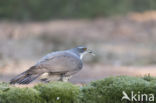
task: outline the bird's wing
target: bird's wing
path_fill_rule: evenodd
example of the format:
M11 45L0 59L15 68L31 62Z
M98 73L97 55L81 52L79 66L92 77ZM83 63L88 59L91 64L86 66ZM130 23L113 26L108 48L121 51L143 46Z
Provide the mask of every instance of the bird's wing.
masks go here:
M57 71L57 73L68 72L77 70L82 68L82 62L79 57L74 54L71 52L65 51L61 51L63 52L57 52L49 54L42 58L36 65L36 66L40 66L38 67L43 68L47 70L47 72L52 72L56 73Z

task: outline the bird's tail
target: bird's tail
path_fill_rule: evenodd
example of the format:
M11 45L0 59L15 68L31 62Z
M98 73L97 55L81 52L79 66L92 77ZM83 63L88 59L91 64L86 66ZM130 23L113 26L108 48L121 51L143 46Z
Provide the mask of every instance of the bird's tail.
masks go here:
M33 65L30 69L18 75L12 79L10 80L10 84L17 84L15 83L20 84L28 84L34 80L42 74L35 73L34 70L36 67L34 66Z

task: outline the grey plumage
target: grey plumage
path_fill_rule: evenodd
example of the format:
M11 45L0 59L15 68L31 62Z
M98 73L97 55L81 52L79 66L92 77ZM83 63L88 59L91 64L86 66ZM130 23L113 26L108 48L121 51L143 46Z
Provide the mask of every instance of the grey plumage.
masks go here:
M49 77L42 78L41 80L47 82L55 80L56 81L60 80L61 81L68 81L69 78L74 74L81 70L83 66L82 59L83 55L87 53L92 53L88 51L86 47L78 47L76 48L71 49L67 50L54 52L48 54L39 60L36 64L26 71L20 74L12 79L11 79L10 83L13 84L17 84L15 83L22 84L29 84L30 82L43 75L45 74Z

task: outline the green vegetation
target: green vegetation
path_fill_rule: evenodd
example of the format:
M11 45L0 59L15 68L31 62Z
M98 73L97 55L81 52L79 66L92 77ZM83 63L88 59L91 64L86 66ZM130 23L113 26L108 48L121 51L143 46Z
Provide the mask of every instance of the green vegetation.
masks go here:
M1 88L0 95L0 103L46 103L40 96L40 92L36 90L33 88L24 88L20 89L22 88L12 87L7 85L1 84L0 90Z
M113 77L107 78L103 80L101 80L94 82L91 83L90 86L84 87L82 90L83 96L82 101L85 103L121 103L121 99L123 95L122 96L122 91L126 91L126 92L129 96L131 95L131 91L134 91L134 93L139 93L137 92L149 94L152 93L156 94L156 83L147 81L142 78L134 77L121 76L119 77ZM125 102L127 101L122 101ZM133 102L136 103L138 102ZM133 103L132 101L131 103ZM105 102L102 102L103 101Z
M5 83L1 83L0 86L0 103L129 103L127 100L125 100L121 101L122 95L123 97L122 91L125 91L129 96L132 90L134 93L138 93L154 94L156 97L156 79L148 75L144 77L137 77L121 76L105 78L106 79L96 81L89 84L85 86L81 87L76 86L70 83L57 82L53 82L46 84L39 84L31 88L19 88L12 86L9 85ZM147 101L149 102L143 101L143 103L155 103L155 101L153 102ZM141 103L142 102L137 102L134 101L130 103Z
M53 83L45 84L40 84L34 87L36 90L40 91L41 95L39 95L47 101L47 103L74 103L78 102L79 89L78 87L71 84L71 83L55 82L51 82Z
M19 20L45 20L53 18L92 18L100 16L107 16L119 14L124 14L128 12L135 11L140 12L146 10L152 10L156 9L156 1L154 0L1 0L0 3L0 18L6 19Z

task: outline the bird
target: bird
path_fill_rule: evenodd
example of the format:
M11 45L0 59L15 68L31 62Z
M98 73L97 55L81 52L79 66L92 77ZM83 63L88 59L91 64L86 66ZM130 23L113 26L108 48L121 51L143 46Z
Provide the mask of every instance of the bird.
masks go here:
M78 46L78 47L66 50L60 51L58 51L52 52L43 57L34 65L27 70L20 74L16 76L12 79L10 80L10 84L28 84L35 80L36 79L40 77L41 82L47 82L45 83L52 81L60 81L67 82L72 76L74 74L81 70L83 67L83 62L82 60L85 54L93 54L94 56L94 53L86 47L84 46Z

